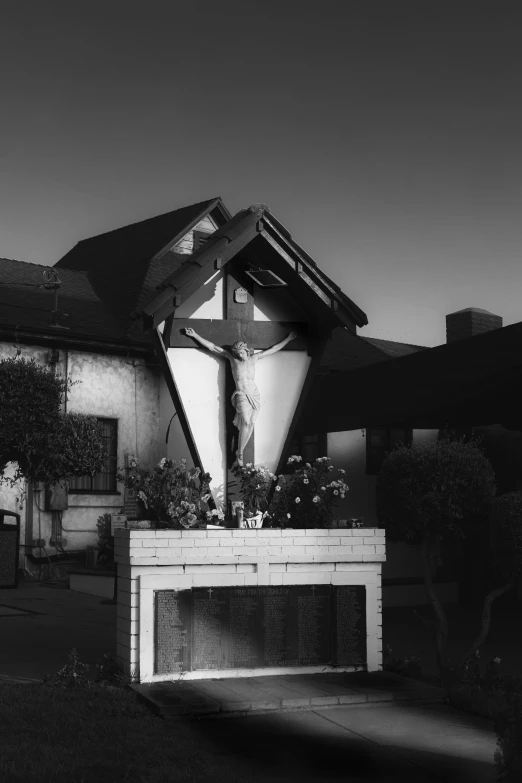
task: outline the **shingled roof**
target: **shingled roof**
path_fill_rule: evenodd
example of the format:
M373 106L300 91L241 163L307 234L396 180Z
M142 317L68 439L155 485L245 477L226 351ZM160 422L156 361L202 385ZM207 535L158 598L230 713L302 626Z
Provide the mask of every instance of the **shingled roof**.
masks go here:
M86 272L61 269L59 273L60 285L58 292L58 308L60 312L58 323L69 328L63 331L53 326L55 320L53 314L55 298L54 291L44 288L46 281L44 275L50 273L50 267L8 259L0 259L0 328L12 330L28 330L37 334L59 334L69 337L74 336L93 340L120 341L122 337L121 325L110 309L102 302L90 283Z
M145 288L146 294L183 263L186 258L175 253L168 253L167 257L156 259L158 253L178 241L212 210L217 209L223 216L223 223L230 215L219 198L214 198L145 220L81 241L55 264L56 268L87 272L93 289L119 321L122 334L128 338L132 328L132 341L141 339L132 327L129 315L136 310L143 297Z

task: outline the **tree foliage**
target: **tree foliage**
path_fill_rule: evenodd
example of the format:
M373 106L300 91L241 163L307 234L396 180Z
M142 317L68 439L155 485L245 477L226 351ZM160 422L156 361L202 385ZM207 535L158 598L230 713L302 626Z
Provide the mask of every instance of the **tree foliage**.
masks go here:
M437 660L442 678L452 667L446 656L448 625L446 614L433 585L433 576L437 563L438 546L442 540L463 538L472 528L474 516L488 510L496 491L494 470L475 440L452 437L451 433L447 433L437 441L396 448L386 457L377 480L377 515L390 540L420 546L425 586L435 617L435 636ZM485 639L489 630L491 603L509 589L513 583L511 577L509 583L490 592L485 598L481 630L467 654L466 659L475 652Z
M461 537L465 536L466 524L473 515L485 511L496 490L493 468L480 449L476 441L445 437L435 442L428 442L397 448L388 455L378 476L376 493L377 513L380 522L386 529L387 536L393 541L402 541L419 546L426 536Z
M8 358L0 362L0 480L12 484L23 478L33 482L53 484L65 479L87 475L94 475L103 469L106 457L106 451L102 428L96 418L76 413L61 413L61 404L72 383L56 377L52 371L37 364L34 359ZM14 475L7 477L4 470L10 462L16 464Z

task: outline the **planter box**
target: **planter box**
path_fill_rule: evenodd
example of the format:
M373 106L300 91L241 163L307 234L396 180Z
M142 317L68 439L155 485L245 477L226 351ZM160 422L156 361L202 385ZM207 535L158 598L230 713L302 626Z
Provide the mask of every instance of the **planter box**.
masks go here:
M115 531L115 561L118 565L118 604L117 655L125 670L135 681L150 682L165 680L234 677L327 671L352 671L361 666L339 664L339 641L331 663L302 663L321 658L302 634L313 637L321 623L320 605L331 618L332 633L348 649L351 617L339 619L339 606L356 601L355 613L364 614L365 636L365 668L372 672L382 668L381 567L385 557L384 529L256 529ZM268 624L277 635L285 625L290 604L289 622L295 625L299 648L295 663L286 659L283 666L234 667L224 653L224 668L220 669L215 660L206 661L196 646L235 645L235 661L242 643L252 650L255 646L247 635ZM182 658L187 647L190 662L180 661L177 671L166 671L174 647ZM223 632L219 625L224 615L232 617L228 631ZM284 609L277 608L277 595L286 603ZM267 607L274 605L272 623ZM208 591L208 605L201 601ZM235 640L226 639L233 632Z

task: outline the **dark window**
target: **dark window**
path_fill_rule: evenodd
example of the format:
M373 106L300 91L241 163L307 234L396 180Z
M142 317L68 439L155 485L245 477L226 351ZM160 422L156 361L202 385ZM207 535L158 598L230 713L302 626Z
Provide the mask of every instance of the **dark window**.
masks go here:
M320 434L304 434L295 437L290 446L287 456L287 458L292 455L300 455L305 463L315 461L318 457L327 456L327 438L325 432Z
M370 427L366 429L366 473L370 475L374 475L378 474L382 466L384 460L389 451L396 445L411 445L412 439L412 430L409 428L391 427Z
M106 464L102 472L92 477L88 476L72 479L69 483L69 492L84 493L115 493L117 490L116 474L117 470L117 419L97 418L103 427L107 450Z
M208 232L196 231L193 232L194 238L193 253L197 250L203 245L204 245L209 238L212 234Z

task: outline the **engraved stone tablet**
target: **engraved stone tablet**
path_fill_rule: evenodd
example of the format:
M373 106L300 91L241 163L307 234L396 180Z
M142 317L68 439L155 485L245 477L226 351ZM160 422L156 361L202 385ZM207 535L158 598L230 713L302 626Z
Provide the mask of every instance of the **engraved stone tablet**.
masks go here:
M192 598L190 590L181 591L170 590L166 591L156 591L155 596L155 674L163 674L190 670L191 666L190 658Z
M357 665L366 663L366 586L343 585L334 587L334 605L335 609L334 638L334 649L335 662L340 665Z

